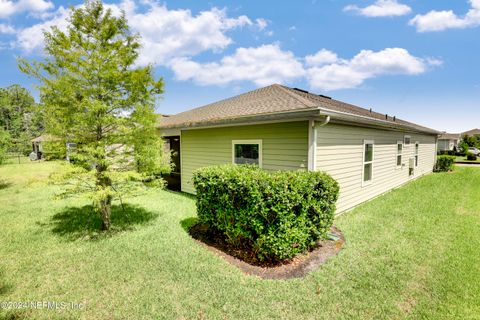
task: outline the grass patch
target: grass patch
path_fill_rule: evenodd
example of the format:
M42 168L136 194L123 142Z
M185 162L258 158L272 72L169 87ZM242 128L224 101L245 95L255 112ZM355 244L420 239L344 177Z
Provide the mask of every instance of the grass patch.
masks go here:
M196 243L184 230L195 221L195 202L191 196L165 191L154 192L127 201L129 217L123 216L121 208L115 207L115 225L117 231L106 237L95 237L96 218L88 204L80 200L51 200L57 188L43 182L48 174L61 168L57 162L36 162L27 164L0 166L0 177L12 184L0 191L0 301L33 301L82 302L86 307L80 310L0 310L0 318L59 319L99 319L112 318L149 319L153 318L196 319L273 319L350 319L369 318L476 319L480 313L480 249L480 169L467 167L457 168L455 172L429 175L361 206L337 218L335 223L346 236L346 244L341 253L303 279L275 281L246 276L238 269Z

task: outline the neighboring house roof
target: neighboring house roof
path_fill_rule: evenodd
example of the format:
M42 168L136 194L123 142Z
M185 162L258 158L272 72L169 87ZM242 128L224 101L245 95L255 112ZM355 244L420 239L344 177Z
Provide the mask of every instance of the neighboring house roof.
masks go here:
M480 129L473 129L462 133L462 136L466 135L471 136L476 135L480 135Z
M438 131L393 117L336 100L329 97L310 93L306 91L277 84L251 91L237 96L167 117L161 117L159 127L164 128L179 128L211 126L229 123L251 122L260 120L277 119L281 116L287 119L297 116L318 116L323 115L332 117L332 119L350 122L367 123L373 125L409 131L415 131L432 134L441 134Z
M52 135L48 134L44 134L31 140L31 142L36 142L53 141L57 141L61 140L61 139Z
M461 138L459 133L455 134L456 133L444 133L437 139L446 140L459 140Z

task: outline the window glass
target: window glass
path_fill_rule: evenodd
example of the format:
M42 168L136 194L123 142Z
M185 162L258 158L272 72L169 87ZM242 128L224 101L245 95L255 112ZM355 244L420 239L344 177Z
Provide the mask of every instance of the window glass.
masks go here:
M401 141L397 142L397 161L396 165L399 166L403 165L402 164L402 159L403 145Z
M411 142L411 137L409 136L405 136L404 139L404 143L405 145L409 145Z
M234 147L234 163L237 164L259 164L259 145L257 144L235 144Z
M374 144L373 141L364 141L364 156L363 167L364 165L363 172L363 182L368 182L372 181L373 173Z
M372 161L373 159L373 144L369 143L368 143L366 144L365 145L365 149L364 160L365 162Z
M369 163L364 165L364 176L363 178L365 182L373 180L372 179L372 163Z
M419 156L418 157L419 151L419 145L418 141L415 145L415 166L418 166Z

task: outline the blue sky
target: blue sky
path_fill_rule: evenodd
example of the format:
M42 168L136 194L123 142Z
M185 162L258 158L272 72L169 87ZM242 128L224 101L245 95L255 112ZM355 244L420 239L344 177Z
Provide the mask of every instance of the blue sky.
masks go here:
M480 58L480 0L434 1L406 0L360 0L254 1L231 2L227 1L189 1L179 0L167 2L122 0L117 2L105 1L114 12L125 11L132 29L142 36L144 46L138 64L154 64L156 75L165 77L166 91L158 105L158 112L170 114L183 111L273 83L279 83L328 95L341 100L449 132L458 132L480 127ZM17 69L16 56L22 56L31 59L42 59L42 30L52 25L64 28L69 6L81 5L81 1L15 0L0 0L0 87L18 83L34 91L34 82Z

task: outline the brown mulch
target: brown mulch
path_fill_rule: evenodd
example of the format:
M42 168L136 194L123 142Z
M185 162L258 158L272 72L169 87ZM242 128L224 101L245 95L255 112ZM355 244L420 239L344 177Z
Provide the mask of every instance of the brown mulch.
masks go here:
M190 235L201 245L223 258L228 262L238 268L247 275L252 275L260 277L264 279L280 279L301 278L305 276L310 272L314 271L331 257L336 255L341 249L345 241L343 234L336 227L332 227L330 232L341 238L338 240L325 240L319 241L313 249L305 254L297 255L294 259L275 263L258 261L250 248L235 248L225 242L221 236L209 230L207 226L199 223L192 226L189 230Z

